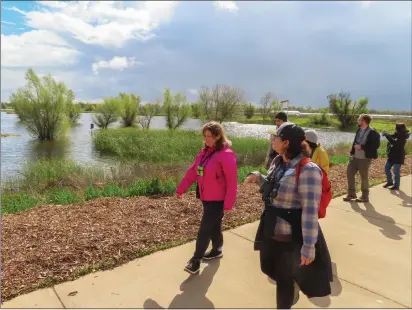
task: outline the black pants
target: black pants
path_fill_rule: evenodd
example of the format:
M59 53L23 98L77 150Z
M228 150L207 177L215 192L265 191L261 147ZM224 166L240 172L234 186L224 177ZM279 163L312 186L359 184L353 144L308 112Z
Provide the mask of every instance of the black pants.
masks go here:
M208 247L211 239L212 243L213 249L217 249L223 245L222 221L224 214L223 208L224 202L222 201L203 201L203 215L201 221L200 227L198 233L196 244L196 249L193 258L196 259L202 259Z
M260 252L261 267L263 272L275 281L276 281L276 289L277 309L291 309L294 300L295 290L294 277L295 271L298 265L297 258L294 254L294 246L295 246L293 242L280 242L273 240L265 240L265 241Z

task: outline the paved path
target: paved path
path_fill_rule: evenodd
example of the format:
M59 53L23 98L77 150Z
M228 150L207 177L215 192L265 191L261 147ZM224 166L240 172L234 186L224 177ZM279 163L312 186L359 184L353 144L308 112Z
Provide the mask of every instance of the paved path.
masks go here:
M4 304L3 308L49 308L160 308L275 308L275 286L260 272L258 252L253 251L253 241L258 223L253 223L225 232L225 257L208 265L204 263L200 276L190 278L183 270L184 265L193 252L194 244L192 243L156 253L129 263L109 271L97 272L83 277L75 281L65 283L18 297ZM331 254L335 276L331 296L326 298L314 298L310 300L302 296L295 308L317 308L321 307L342 308L412 308L411 295L411 249L412 177L402 177L401 191L395 193L383 189L381 185L371 189L369 204L344 203L341 198L333 199L327 216L321 223Z

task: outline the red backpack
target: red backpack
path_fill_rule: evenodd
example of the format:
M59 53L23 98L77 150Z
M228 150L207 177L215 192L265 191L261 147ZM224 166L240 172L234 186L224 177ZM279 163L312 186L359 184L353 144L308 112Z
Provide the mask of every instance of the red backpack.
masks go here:
M318 218L324 218L326 215L326 210L329 204L332 199L332 195L331 184L329 180L326 172L321 168L320 168L322 172L322 190L320 204L318 212ZM297 183L299 179L299 175L303 166L312 161L310 159L306 157L302 159L301 159L296 170L296 181Z

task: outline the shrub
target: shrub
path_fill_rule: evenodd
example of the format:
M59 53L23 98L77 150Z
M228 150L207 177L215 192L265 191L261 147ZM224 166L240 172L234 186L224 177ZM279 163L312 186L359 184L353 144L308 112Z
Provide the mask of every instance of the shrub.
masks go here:
M50 74L41 78L38 77L32 69L29 69L26 74L27 85L19 89L10 96L10 101L14 109L21 121L23 121L29 131L36 137L41 140L55 140L65 127L64 124L67 119L65 111L67 106L73 102L74 98L73 92L67 88L65 84L61 82L56 82Z
M110 124L114 123L118 120L118 116L120 112L120 107L117 99L113 97L109 97L111 98L106 98L104 99L104 103L97 106L95 115L93 115L93 122L100 128L104 129L108 128Z

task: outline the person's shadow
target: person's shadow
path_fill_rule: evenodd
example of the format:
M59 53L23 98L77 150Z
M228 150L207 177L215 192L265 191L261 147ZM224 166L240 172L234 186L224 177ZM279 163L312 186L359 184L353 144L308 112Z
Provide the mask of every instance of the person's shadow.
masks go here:
M402 202L402 206L407 207L412 207L412 197L407 195L406 193L401 190L396 190L398 191L391 190L390 192L391 194L396 196L403 200Z
M380 228L380 232L385 236L391 239L397 240L401 240L402 238L401 236L406 234L406 231L401 228L397 226L394 219L388 216L378 213L370 202L364 203L366 210L361 209L357 202L351 201L351 208L356 212L360 214L370 223Z
M332 281L331 284L331 295L323 297L318 297L310 298L309 301L315 305L320 308L326 308L330 306L331 304L331 296L339 296L342 292L342 285L338 276L337 268L336 263L332 262L333 283Z
M215 260L208 264L200 275L192 275L183 282L180 287L182 293L175 296L167 308L169 309L174 309L178 308L180 309L189 308L193 309L200 308L206 308L210 309L214 308L214 304L206 296L207 292L213 281L213 279L220 265L220 260ZM143 304L144 309L164 309L154 299L149 298Z

